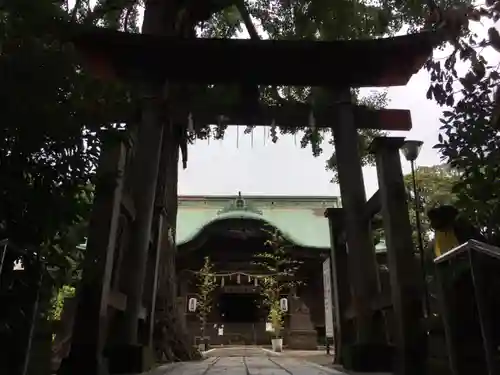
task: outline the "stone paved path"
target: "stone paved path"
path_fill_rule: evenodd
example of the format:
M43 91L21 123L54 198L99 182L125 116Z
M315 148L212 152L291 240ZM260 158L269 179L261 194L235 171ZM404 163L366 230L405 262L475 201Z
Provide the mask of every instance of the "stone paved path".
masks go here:
M344 375L344 373L307 362L274 354L256 347L242 347L240 348L230 348L216 349L209 352L205 360L197 362L178 363L162 366L148 373L147 375Z

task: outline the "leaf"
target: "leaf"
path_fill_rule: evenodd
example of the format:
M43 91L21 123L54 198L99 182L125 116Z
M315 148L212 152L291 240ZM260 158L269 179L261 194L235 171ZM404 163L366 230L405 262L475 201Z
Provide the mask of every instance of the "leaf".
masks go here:
M426 96L426 97L428 100L432 100L433 96L433 86L431 85L427 91Z

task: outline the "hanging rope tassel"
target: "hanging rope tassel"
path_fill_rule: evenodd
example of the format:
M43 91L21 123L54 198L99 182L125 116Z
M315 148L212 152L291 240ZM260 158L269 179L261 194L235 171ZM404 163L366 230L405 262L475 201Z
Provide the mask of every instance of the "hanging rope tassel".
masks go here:
M189 113L188 118L188 123L187 127L189 135L194 133L194 126L192 113Z
M315 131L316 127L316 122L313 111L311 110L309 114L309 126L313 132Z

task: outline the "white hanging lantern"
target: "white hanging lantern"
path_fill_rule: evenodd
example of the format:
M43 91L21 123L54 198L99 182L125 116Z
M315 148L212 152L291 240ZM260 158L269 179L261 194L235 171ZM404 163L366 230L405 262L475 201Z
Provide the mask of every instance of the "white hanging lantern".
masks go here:
M280 308L283 312L287 312L288 310L288 302L287 298L281 298L280 301Z
M254 286L257 287L258 285L258 280L256 276L254 279Z
M188 311L191 312L195 312L197 307L197 299L193 297L188 300Z
M241 275L239 274L237 274L237 284L240 284L241 282Z
M223 276L221 279L221 287L224 287L225 283L225 279Z

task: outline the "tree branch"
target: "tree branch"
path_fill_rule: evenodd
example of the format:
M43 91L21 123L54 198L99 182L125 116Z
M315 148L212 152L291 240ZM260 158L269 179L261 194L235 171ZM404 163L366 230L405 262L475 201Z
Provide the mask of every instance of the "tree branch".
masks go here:
M236 7L249 34L251 39L255 40L259 40L261 39L252 20L247 8L245 5L244 0L236 1ZM273 95L274 93L276 101L281 101L282 99L280 95L276 86L272 88Z
M80 8L83 0L76 0L74 7L71 13L71 17L70 22L73 23L76 21L76 16L77 18L78 11ZM69 12L69 9L68 10Z
M85 22L88 25L93 24L103 18L106 14L110 12L122 10L133 6L135 2L134 0L119 0L115 1L111 0L107 0L101 4L96 5L90 14L86 17Z
M252 21L249 13L244 3L244 0L243 0L236 2L236 6L244 23L247 30L249 34L251 39L257 40L261 38L260 37Z

